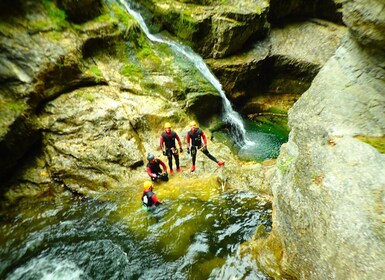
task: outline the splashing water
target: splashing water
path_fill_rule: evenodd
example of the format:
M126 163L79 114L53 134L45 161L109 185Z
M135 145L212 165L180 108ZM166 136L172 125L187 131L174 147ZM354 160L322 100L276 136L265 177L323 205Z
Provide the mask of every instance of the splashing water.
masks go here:
M151 41L161 43L165 43L169 46L175 51L185 56L201 73L213 86L218 92L222 98L224 113L224 122L230 126L232 134L236 143L241 147L245 145L251 145L254 143L246 138L246 132L241 116L235 111L234 111L230 102L227 98L218 79L213 75L208 67L201 57L194 52L190 47L183 45L179 44L176 42L161 38L158 36L151 34L142 16L131 8L129 3L125 2L122 2L129 14L131 14L138 22L143 31L146 35Z

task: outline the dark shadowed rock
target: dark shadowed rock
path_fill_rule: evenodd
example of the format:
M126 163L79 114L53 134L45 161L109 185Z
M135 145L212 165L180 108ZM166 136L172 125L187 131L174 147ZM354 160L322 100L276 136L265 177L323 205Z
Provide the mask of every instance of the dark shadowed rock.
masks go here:
M285 1L275 0L270 0L270 9L268 18L271 23L294 20L309 18L320 18L328 20L337 23L341 24L342 22L341 1L337 0L289 0Z
M101 0L84 0L80 1L76 0L56 0L58 6L65 11L67 15L69 20L76 23L80 23L85 22L94 18L102 14L103 12L103 5Z

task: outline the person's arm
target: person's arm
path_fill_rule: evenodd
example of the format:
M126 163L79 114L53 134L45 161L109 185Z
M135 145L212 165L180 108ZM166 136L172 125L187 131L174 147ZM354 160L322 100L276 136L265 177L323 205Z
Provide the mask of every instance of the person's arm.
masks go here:
M201 137L203 140L204 146L207 147L207 141L205 133L202 131L201 132Z
M153 204L157 205L156 206L162 203L158 200L158 199L154 193L151 198L153 202Z
M146 169L147 174L151 177L154 178L158 177L157 176L154 172L153 174L150 168L150 167L147 166Z
M162 135L160 137L160 148L164 156L166 155L166 150L163 148L164 144L164 139Z
M162 135L160 137L160 148L163 152L163 149L164 139Z
M190 137L189 133L187 133L186 140L187 149L191 148L190 147Z
M159 158L159 163L162 165L164 172L167 172L167 167L165 163L161 160Z

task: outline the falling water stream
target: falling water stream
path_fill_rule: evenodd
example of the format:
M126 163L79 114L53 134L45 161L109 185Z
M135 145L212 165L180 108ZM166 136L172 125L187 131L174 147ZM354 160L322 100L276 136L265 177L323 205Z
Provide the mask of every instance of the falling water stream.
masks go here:
M131 8L129 1L122 1L128 12L136 19L146 36L153 42L164 43L171 47L176 52L181 54L188 59L213 86L215 88L222 98L224 113L223 111L224 122L230 126L233 138L239 146L250 145L254 143L246 138L246 131L243 124L242 117L235 111L233 109L231 104L222 88L222 86L216 77L212 73L202 58L198 55L189 47L170 40L162 38L153 34L151 34L141 14Z

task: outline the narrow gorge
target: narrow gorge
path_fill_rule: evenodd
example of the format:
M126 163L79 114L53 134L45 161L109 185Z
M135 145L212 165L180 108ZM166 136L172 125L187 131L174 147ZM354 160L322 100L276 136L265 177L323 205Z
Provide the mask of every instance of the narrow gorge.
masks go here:
M9 279L382 279L385 274L385 73L385 3L381 0L240 0L138 0L134 1L96 0L2 0L0 4L0 195L1 199L0 278ZM182 172L170 176L169 183L155 183L155 193L164 202L157 213L149 215L140 209L143 184L148 178L145 169L147 153L152 153L167 162L159 147L159 137L166 121L180 134L184 148L190 120L195 120L208 136L208 150L226 163L221 168L200 153L197 159L197 170L190 173L191 157L185 151L180 154ZM240 118L246 139L240 142L229 116L229 107ZM198 60L216 80L203 76ZM130 8L142 16L143 24L129 12Z

